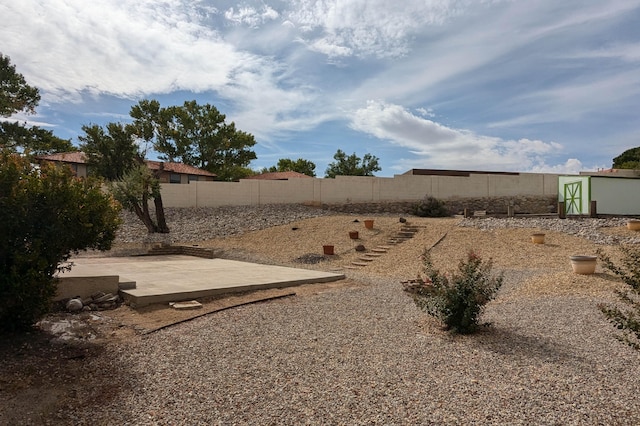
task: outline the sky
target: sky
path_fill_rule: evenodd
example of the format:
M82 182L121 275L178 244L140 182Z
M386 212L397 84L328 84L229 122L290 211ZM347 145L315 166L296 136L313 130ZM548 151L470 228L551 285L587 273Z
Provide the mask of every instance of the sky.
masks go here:
M256 169L275 165L280 158L313 160L320 178L338 149L361 157L367 153L377 156L382 169L376 176L393 176L414 168L565 173L611 168L613 157L640 144L640 0L263 0L259 1L161 0L4 0L0 2L0 53L7 56L30 85L40 88L42 99L35 115L17 115L12 118L45 128L77 145L82 125L129 122L129 109L143 99L157 99L162 106L181 105L187 100L216 106L239 129L255 135L257 159L249 167Z

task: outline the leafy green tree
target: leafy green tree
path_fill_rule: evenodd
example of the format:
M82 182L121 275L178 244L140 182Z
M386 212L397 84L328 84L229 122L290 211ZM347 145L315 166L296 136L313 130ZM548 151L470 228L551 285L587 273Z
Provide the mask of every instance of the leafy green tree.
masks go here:
M142 138L138 134L141 129L131 125L124 125L120 123L108 123L105 128L95 125L81 127L85 134L79 138L82 143L81 147L87 155L87 161L92 174L102 177L111 182L112 191L116 198L126 208L135 213L145 226L149 233L169 233L169 228L166 222L158 175L159 171L152 172L144 163L145 151L140 149L136 141ZM148 202L153 200L156 220L152 220Z
M263 170L263 173L272 172L282 172L293 171L307 175L312 177L316 177L315 172L316 165L311 161L304 159L300 158L294 161L294 160L287 158L282 158L284 159L279 159L277 165Z
M0 54L0 116L8 117L17 112L23 111L29 113L33 113L40 100L40 95L38 89L27 84L23 75L17 72L15 66L11 64L10 57Z
M218 111L216 107L209 104L200 105L195 101L189 101L180 106L163 107L155 100L143 100L133 107L130 114L134 120L133 126L137 128L139 137L152 143L154 150L160 153L160 158L169 161L177 161L215 173L220 180L235 180L245 175L244 171L253 159L257 158L255 152L250 149L256 142L253 135L236 129L234 122L225 123L226 116Z
M149 202L152 198L154 202L161 199L159 180L147 166L143 164L138 164L127 171L120 180L112 182L111 188L116 199L121 202L124 208L134 212L146 227L149 233L168 233L169 231L164 218L164 211L163 207L156 204L156 223L151 218L149 207Z
M45 164L39 169L34 168L27 158L18 156L5 150L0 153L0 330L11 331L26 329L47 312L56 290L54 273L71 268L66 263L72 254L87 249L109 250L114 239L119 222L119 206L110 195L102 191L100 181L92 179L78 179L73 177L70 169Z
M373 176L373 173L381 170L378 158L368 153L364 155L362 159L354 153L348 156L341 150L339 148L333 158L335 161L329 164L325 172L325 178L334 178L338 175L349 176Z
M38 127L27 127L15 121L0 121L0 148L16 152L20 151L33 155L38 155L59 152L74 151L75 149L69 140L65 140L54 136L52 132ZM15 66L11 65L9 57L0 54L0 117L8 117L19 112L34 113L40 99L39 90L27 84L25 78L17 72Z
M106 128L96 125L82 126L83 135L79 136L81 150L86 154L88 167L92 174L103 177L109 181L114 181L122 178L134 166L143 162L144 154L139 151L131 131L124 125L120 123L107 123Z
M613 168L622 169L640 169L640 147L635 147L637 148L632 148L625 151L621 154L613 159Z
M27 127L17 122L5 121L0 121L0 147L16 152L21 151L35 156L63 152L69 152L78 150L73 145L69 139L63 139L56 136L51 131L43 129L37 126Z

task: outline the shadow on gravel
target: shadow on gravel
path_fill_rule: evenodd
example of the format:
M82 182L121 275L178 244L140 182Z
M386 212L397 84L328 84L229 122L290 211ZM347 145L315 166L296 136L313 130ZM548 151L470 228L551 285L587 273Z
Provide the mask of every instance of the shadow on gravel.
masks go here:
M530 359L534 358L540 361L563 364L568 362L575 363L587 362L584 358L573 353L567 348L555 341L521 334L513 330L496 328L493 326L485 331L481 331L474 341L481 348L506 357L514 357L524 359Z
M91 413L108 403L120 393L129 381L123 379L130 375L127 366L122 364L114 365L114 360L109 356L104 342L70 341L62 342L49 333L35 329L29 333L0 335L0 357L2 364L0 371L0 424L55 424L63 420L68 421L74 418L74 413L81 413L81 418L91 418Z

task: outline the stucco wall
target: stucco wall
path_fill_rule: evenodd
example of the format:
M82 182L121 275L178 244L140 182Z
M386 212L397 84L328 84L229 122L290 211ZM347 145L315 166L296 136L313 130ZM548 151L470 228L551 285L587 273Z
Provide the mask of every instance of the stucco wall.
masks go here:
M411 202L418 201L429 195L442 200L504 198L500 203L509 203L509 197L556 197L558 193L558 175L548 174L523 173L510 175L485 173L462 176L397 175L392 178L376 177L338 176L334 179L292 179L284 181L252 180L241 180L237 182L192 182L187 185L162 184L163 203L167 207L215 207L229 205L252 205L302 203L317 205L356 203L380 203L406 201Z

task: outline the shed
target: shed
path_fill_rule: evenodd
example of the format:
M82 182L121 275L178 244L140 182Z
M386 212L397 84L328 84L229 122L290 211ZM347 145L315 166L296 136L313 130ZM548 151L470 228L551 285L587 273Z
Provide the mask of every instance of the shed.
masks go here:
M599 175L584 175L559 176L558 189L558 201L564 203L565 215L593 215L640 216L640 177L598 174Z

